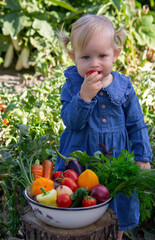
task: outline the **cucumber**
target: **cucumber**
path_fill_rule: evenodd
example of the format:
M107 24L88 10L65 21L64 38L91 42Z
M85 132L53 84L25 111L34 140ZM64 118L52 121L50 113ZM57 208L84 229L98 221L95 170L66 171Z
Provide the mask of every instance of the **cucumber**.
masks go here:
M77 207L81 207L83 198L86 196L88 196L89 190L86 188L78 188L70 197L72 201L72 203L70 207L73 208Z

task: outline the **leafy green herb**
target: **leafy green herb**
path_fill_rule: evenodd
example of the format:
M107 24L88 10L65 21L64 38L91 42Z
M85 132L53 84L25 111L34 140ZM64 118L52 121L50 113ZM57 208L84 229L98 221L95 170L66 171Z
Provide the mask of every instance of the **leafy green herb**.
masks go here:
M100 183L104 185L109 189L111 197L115 198L117 194L124 193L128 197L132 196L135 191L139 198L141 203L141 207L142 219L145 220L145 217L150 215L150 212L154 204L155 196L155 169L147 170L143 170L138 166L136 165L134 155L133 153L130 153L126 150L121 150L121 155L117 158L110 156L106 157L105 154L99 151L95 152L93 156L89 156L86 152L76 151L68 155L72 156L77 157L83 166L89 167L98 175Z

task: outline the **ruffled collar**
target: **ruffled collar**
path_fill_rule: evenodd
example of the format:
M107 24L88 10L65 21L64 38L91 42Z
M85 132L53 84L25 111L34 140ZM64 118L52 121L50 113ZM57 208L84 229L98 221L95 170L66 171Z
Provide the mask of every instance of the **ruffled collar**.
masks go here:
M84 79L82 79L84 78L80 76L77 70L77 67L73 65L74 66L69 66L64 72L64 77L65 75L67 84L71 85L75 85L76 82L76 84L78 83L82 83Z
M126 77L124 74L120 74L116 72L112 71L113 78L113 82L108 86L105 88L103 88L107 93L109 97L110 98L112 103L116 105L120 105L124 103L127 99L127 98L130 93L132 87L132 83L129 78L130 77Z
M112 103L118 106L119 105L123 104L127 99L132 87L132 83L129 78L122 74L112 71L113 78L113 82L107 87L102 89L104 91L106 91ZM66 78L66 82L68 86L68 87L72 87L74 89L76 89L80 87L84 79L78 74L77 67L75 66L69 66L64 72L64 74ZM75 88L74 87L75 85Z

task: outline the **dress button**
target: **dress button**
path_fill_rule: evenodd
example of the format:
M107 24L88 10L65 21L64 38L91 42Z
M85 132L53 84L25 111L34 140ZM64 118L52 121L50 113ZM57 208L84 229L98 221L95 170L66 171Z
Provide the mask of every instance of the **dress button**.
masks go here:
M102 121L104 123L107 121L105 120L107 119L103 118Z
M104 93L102 92L98 93L101 95L99 96L103 96Z
M102 109L105 109L105 105L102 105Z

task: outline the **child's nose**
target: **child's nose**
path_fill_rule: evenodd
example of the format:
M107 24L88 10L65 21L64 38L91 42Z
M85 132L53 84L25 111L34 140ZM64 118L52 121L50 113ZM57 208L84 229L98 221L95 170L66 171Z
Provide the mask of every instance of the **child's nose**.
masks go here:
M92 60L91 58L91 62L90 64L91 66L89 67L94 68L95 68L99 66L99 62L97 58L93 58Z

